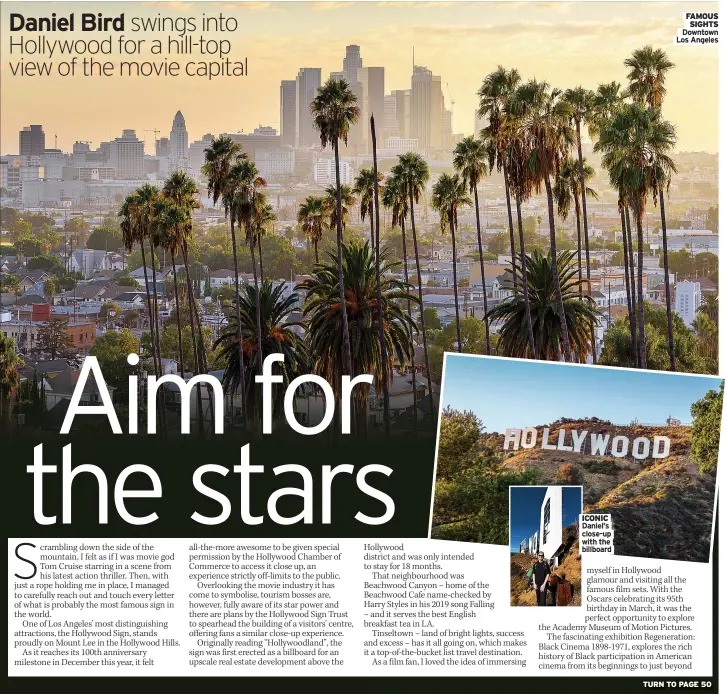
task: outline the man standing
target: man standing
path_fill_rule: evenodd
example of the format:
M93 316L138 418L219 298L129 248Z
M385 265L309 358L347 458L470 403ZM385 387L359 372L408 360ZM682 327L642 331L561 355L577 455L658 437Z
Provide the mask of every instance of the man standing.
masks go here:
M537 562L533 565L532 578L533 586L536 592L536 606L546 606L547 586L547 579L550 573L550 567L544 560L544 554L541 550L537 556Z

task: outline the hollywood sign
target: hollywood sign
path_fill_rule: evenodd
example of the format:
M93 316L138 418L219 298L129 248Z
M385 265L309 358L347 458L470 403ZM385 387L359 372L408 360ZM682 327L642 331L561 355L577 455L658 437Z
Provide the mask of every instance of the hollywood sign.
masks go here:
M544 450L553 450L589 454L595 456L608 456L620 458L630 455L637 459L645 459L649 457L660 459L668 457L670 449L670 438L665 436L655 436L651 438L642 436L631 439L624 435L611 436L611 434L595 434L587 431L559 429L557 437L552 443L550 428L544 427L540 439L540 448ZM538 444L539 438L538 430L532 426L521 429L513 428L506 429L503 446L504 450L534 449Z

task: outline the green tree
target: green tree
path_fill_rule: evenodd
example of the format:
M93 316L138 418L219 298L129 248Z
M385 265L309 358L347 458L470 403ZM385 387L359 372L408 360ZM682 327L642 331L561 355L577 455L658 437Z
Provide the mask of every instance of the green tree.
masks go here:
M421 155L414 153L407 153L399 156L399 161L392 169L391 174L399 180L398 185L402 186L408 199L408 211L411 225L416 271L416 279L415 283L418 289L419 306L423 307L423 301L421 267L415 220L415 206L423 196L430 173L427 163ZM435 408L426 331L422 335L425 368L428 384L428 395L431 412L437 412ZM400 214L406 217L406 211L402 208Z
M718 458L721 421L723 404L724 386L723 381L719 391L711 390L701 399L694 403L691 408L691 414L693 419L692 430L692 438L690 455L699 465L700 472L712 474L716 473Z
M460 324L460 331L462 343L462 351L469 354L487 354L486 333L483 321L473 317L465 317ZM457 337L456 327L454 323L450 323L436 335L435 344L444 351L453 351Z
M270 280L263 280L257 293L253 286L247 285L240 290L240 300L242 325L241 330L245 371L255 373L261 371L261 364L269 354L279 353L285 355L285 360L275 371L283 375L285 387L273 388L273 399L274 415L282 411L284 392L294 378L306 372L308 361L307 345L298 337L294 329L300 324L290 319L291 313L297 309L298 295L290 294L286 298L284 285L273 286ZM235 316L231 316L230 322L213 345L217 353L217 361L224 370L223 383L225 389L234 393L241 385L239 354L236 342L237 329ZM248 378L245 393L248 409L256 407L261 412L261 389ZM262 342L257 342L257 308L259 304L263 329ZM258 344L262 344L262 353L258 349Z
M15 341L0 332L0 426L8 426L11 419L13 398L19 387L19 382L18 368L23 367L23 362L18 355L15 349Z
M343 225L342 194L340 178L339 147L340 140L347 144L350 127L357 122L360 116L360 110L357 105L357 98L347 82L331 77L323 86L318 88L317 94L311 106L315 128L319 129L322 149L332 144L334 152L336 179L336 207L337 253L339 297L340 325L342 333L342 348L347 374L353 374L353 361L348 324L348 314L344 289L344 279L342 254L343 238Z
M139 365L135 366L128 365L127 356L132 353L139 354L140 340L128 329L108 331L99 336L89 353L97 358L106 381L117 389L116 394L128 393L128 376L138 374L140 370Z
M454 152L453 163L473 197L474 201L479 258L483 289L484 320L486 344L486 353L490 355L490 344L489 325L487 321L488 308L485 281L484 261L479 208L478 184L488 174L487 157L487 146L483 140L469 137L464 139L457 144Z
M37 338L35 348L36 350L49 353L52 361L59 356L64 356L73 345L71 338L68 333L68 320L57 316L51 316L49 320L41 324L38 329Z
M235 228L241 219L238 201L240 191L236 189L239 176L239 163L248 156L241 151L240 146L227 137L222 136L213 140L205 152L205 163L201 171L208 179L208 195L212 197L215 204L221 199L227 216L230 222L230 232L232 243L233 262L235 278L235 304L237 336L238 361L241 365L240 377L242 407L241 411L243 426L246 426L247 420L245 404L246 398L242 395L245 391L245 373L242 346L239 291L240 293L239 268L237 254L237 244Z
M553 285L552 254L545 255L536 249L527 260L529 305L534 336L536 358L544 360L560 360L564 353L562 323L556 300L556 290ZM598 320L595 305L589 297L579 298L579 282L574 261L575 251L565 251L558 256L556 275L559 283L559 293L562 298L562 310L565 317L565 331L574 356L583 362L591 350L590 337L590 322ZM513 281L514 293L493 309L490 314L491 320L502 320L502 326L499 332L501 353L505 356L524 358L529 350L526 314L519 268Z
M403 302L417 300L409 291L412 287L391 276L392 264L386 256L381 257L381 291L386 363L382 357L379 329L380 315L378 309L375 259L367 242L357 240L342 247L344 286L347 298L347 324L351 334L353 375L373 374L376 393L382 394L384 378L391 383L395 358L400 364L411 363L414 349L411 339L412 331L417 327L402 307ZM342 348L342 328L337 307L339 293L336 255L329 252L329 263L318 265L310 278L305 279L298 288L305 293L303 313L308 320L310 360L313 372L325 378L333 387L335 394L340 395L341 378L344 374L339 356ZM358 415L363 423L370 392L362 387L353 391Z
M442 173L433 187L432 194L432 207L440 213L440 230L445 234L448 226L451 240L453 259L453 282L455 306L455 320L457 335L457 343L458 351L462 353L462 343L460 327L458 292L457 263L456 231L458 224L458 211L460 207L471 205L472 200L467 191L467 187L464 180L457 175Z

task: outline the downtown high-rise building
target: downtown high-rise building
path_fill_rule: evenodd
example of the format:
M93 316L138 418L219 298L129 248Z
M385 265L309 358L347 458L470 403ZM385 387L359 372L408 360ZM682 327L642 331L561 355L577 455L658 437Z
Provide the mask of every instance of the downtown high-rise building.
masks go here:
M405 90L396 90L392 91L391 95L394 99L395 104L394 111L396 116L398 127L398 133L399 137L408 139L414 137L411 133L411 101L412 89Z
M295 147L296 141L296 115L297 111L296 90L296 80L282 80L280 88L280 124L281 146Z
M364 67L359 69L358 74L363 93L363 101L361 105L361 117L364 122L365 140L368 144L367 151L371 154L370 137L370 117L374 116L377 129L377 136L378 146L382 142L381 135L384 123L384 103L385 89L384 78L385 72L383 67Z
M30 125L19 131L19 154L22 156L42 156L45 151L45 134L42 125Z
M177 111L174 118L171 132L170 133L170 145L169 172L181 171L188 172L190 167L189 164L189 143L188 134L184 117L181 111Z
M117 179L140 179L145 177L144 156L144 141L137 138L135 130L131 129L124 129L120 137L113 140L110 144L110 154L109 161L111 166L115 168Z
M296 79L296 146L302 148L308 148L320 143L320 136L314 125L313 116L311 112L311 105L321 84L321 68L301 68Z
M426 67L414 66L412 78L411 99L411 137L418 139L419 147L429 151L434 151L443 149L443 128L444 100L440 76L436 76Z

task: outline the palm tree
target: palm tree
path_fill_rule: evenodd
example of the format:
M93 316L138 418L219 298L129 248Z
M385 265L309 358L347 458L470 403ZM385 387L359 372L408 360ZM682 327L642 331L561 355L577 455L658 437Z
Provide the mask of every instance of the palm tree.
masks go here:
M256 206L253 232L257 242L259 267L260 271L260 281L264 280L262 253L262 238L267 235L270 225L275 222L276 216L273 208L271 204L267 203L267 198L264 197L265 202L261 205Z
M629 81L628 92L635 102L644 104L660 111L666 91L665 85L666 75L674 66L662 49L655 49L649 45L635 51L624 61L624 65L631 70L626 77Z
M483 140L468 136L457 144L454 151L453 164L455 169L462 178L474 199L479 256L482 281L484 313L483 318L485 326L486 346L486 352L489 356L491 351L489 327L487 319L488 311L481 232L479 209L478 186L480 182L488 173L486 145Z
M177 295L176 255L181 250L185 272L190 326L194 351L194 375L207 371L205 349L201 347L202 341L201 325L193 290L188 255L188 240L191 236L192 230L192 211L200 205L196 200L197 188L195 183L188 175L180 170L171 174L164 185L163 192L166 197L174 202L184 213L184 221L174 229L171 241L171 247L178 318L179 321L180 304Z
M370 118L373 158L372 182L373 194L373 208L371 212L375 217L375 257L377 300L377 312L379 316L383 315L383 308L381 288L381 260L380 237L380 182L383 177L379 174L378 167L376 135L375 117L372 113ZM390 430L389 386L388 379L383 379L384 418L385 431L388 436ZM379 321L379 339L382 361L388 364L388 355L383 321ZM417 419L414 409L415 431Z
M718 294L711 292L703 294L701 306L697 309L697 313L704 314L716 324L719 322L719 307Z
M15 341L11 338L7 337L4 333L0 333L0 426L6 426L10 423L12 412L12 403L14 394L18 390L20 383L19 377L17 369L23 365L23 362L18 355L15 349Z
M393 375L394 356L401 365L413 360L413 345L410 332L417 327L401 306L401 301L417 300L409 291L412 287L391 276L395 263L385 252L381 254L381 314L378 307L375 257L368 243L355 240L342 246L344 287L347 298L347 322L350 332L350 344L355 348L352 354L353 374L373 374L376 393L382 394L385 380L390 385ZM305 293L303 312L308 321L310 358L313 371L333 385L338 396L343 372L340 356L342 345L342 322L337 308L340 300L337 255L328 252L329 262L317 265L312 274L297 287ZM363 418L369 398L369 391L359 387L354 392L357 413ZM383 325L386 349L382 352L379 333L380 321Z
M297 217L298 224L300 225L309 241L313 243L315 260L316 264L319 262L318 245L322 237L327 218L325 210L324 199L319 196L308 196L300 206Z
M551 269L554 274L553 281L555 289L557 308L561 323L563 354L566 361L571 361L566 320L560 284L557 275L557 254L555 224L554 202L551 179L557 176L557 172L561 161L572 144L572 131L570 127L570 109L565 101L560 98L560 91L552 88L546 83L533 80L518 88L517 100L525 107L520 126L520 136L529 143L529 154L528 167L536 189L543 183L545 187L548 209L548 218L550 230L550 251L552 258Z
M139 243L140 247L144 274L146 298L152 348L152 360L155 376L159 377L160 373L156 355L156 346L157 342L155 326L154 310L149 287L149 280L147 272L147 265L144 244L145 234L143 200L138 189L126 197L122 204L118 216L122 218L120 224L124 244L128 252L132 251L135 243Z
M266 203L266 196L260 191L266 186L266 182L258 175L258 171L253 161L248 158L239 158L230 170L225 188L223 192L223 200L227 200L225 206L231 210L231 220L234 215L238 227L238 231L244 229L244 235L250 250L255 291L259 289L255 256L255 233L256 219L259 213ZM262 335L262 327L260 311L258 306L257 315L257 335L258 351L261 351Z
M152 272L152 283L155 330L156 334L156 357L159 363L159 373L163 373L161 358L161 332L164 322L160 320L159 307L159 291L157 283L157 270L158 256L156 250L162 240L157 229L156 219L159 191L157 187L146 184L140 188L140 195L142 202L142 217L146 219L145 234L149 241Z
M521 124L527 105L519 100L519 93L517 89L509 98L506 105L505 116L498 135L504 155L509 164L509 185L515 196L516 211L520 252L520 271L525 308L530 353L534 359L535 347L529 303L529 294L526 289L528 281L524 232L522 217L522 202L529 198L536 184L530 171L529 162L532 144L529 140L523 137Z
M571 118L575 126L575 136L577 148L580 181L579 186L583 216L583 230L585 246L587 282L588 295L591 295L591 275L588 224L586 175L582 151L581 132L581 123L587 123L592 105L594 96L591 92L579 86L575 88L566 90L563 96L564 101L569 105ZM591 325L591 337L593 353L593 364L597 359L594 327Z
M632 344L633 366L638 368L639 364L637 341L636 294L633 263L633 253L628 205L620 190L619 195L619 208L621 219L624 259L624 281L626 286L627 298ZM609 125L624 102L625 95L622 91L620 83L613 81L609 83L600 84L593 94L591 101L591 107L587 114L586 120L591 138L596 141L600 135L600 131Z
M581 208L581 164L572 157L568 156L562 163L554 187L558 213L562 220L566 221L572 206L575 211L577 240L578 278L582 282ZM595 174L594 169L584 161L583 166L583 179L586 183L592 179ZM594 199L598 199L598 195L594 189L586 187L586 195ZM588 286L590 286L590 276L587 274ZM582 283L579 290L582 295Z
M674 65L662 49L654 49L649 45L635 51L624 63L630 70L628 77L629 82L628 91L635 102L647 105L661 115L661 109L666 90L665 86L666 74ZM676 370L670 284L669 279L666 219L664 196L664 186L668 190L671 178L671 172L676 170L673 166L669 168L655 167L653 180L651 185L655 201L658 196L662 226L662 240L664 264L665 294L668 328L669 351L671 370ZM664 127L673 129L671 125L665 122Z
M374 195L375 191L374 178L374 171L373 167L361 169L354 182L353 192L360 197L360 209L361 221L365 223L367 215L370 221L370 229L371 247L375 248ZM379 173L377 178L379 183L383 180L383 176Z
M270 280L263 280L257 292L250 284L242 288L240 294L240 307L241 324L238 329L236 316L230 316L230 321L214 344L214 349L219 349L219 358L224 365L223 384L226 391L234 393L243 387L242 373L246 371L259 372L264 360L269 354L282 353L286 360L280 364L280 372L283 376L283 387L274 388L273 411L278 414L282 409L284 393L291 381L298 376L306 372L308 363L307 348L303 340L299 339L294 329L299 323L291 320L291 314L297 310L298 295L294 293L284 296L285 286L281 284L275 287ZM260 389L254 386L252 379L247 379L244 398L252 409L259 408ZM258 306L262 317L263 333L259 350L257 340L257 316ZM240 368L237 334L242 334L244 368Z
M673 127L661 119L659 113L652 108L639 103L631 103L621 108L611 123L603 128L594 150L603 153L603 165L609 173L611 182L634 213L637 229L637 257L638 261L637 304L639 337L638 360L640 368L646 368L646 355L643 294L643 224L648 194L656 195L656 189L666 180L669 173L675 171L674 162L664 153L674 146L676 138Z
M590 322L596 317L596 306L590 297L579 298L579 288L582 280L577 279L574 261L575 251L562 252L557 258L556 273L552 271L553 256L535 249L526 260L528 272L529 309L533 316L532 322L536 346L534 355L537 359L558 361L562 358L567 344L578 359L584 362L590 350ZM516 277L513 282L515 293L490 311L490 319L503 321L499 332L499 345L503 355L511 357L526 357L529 350L525 303L523 295L521 277ZM560 312L557 307L557 293L561 294L563 302L567 339L564 343ZM553 285L556 276L559 290ZM521 271L516 267L515 275Z
M230 218L230 227L232 243L234 273L235 277L235 309L238 349L238 358L240 365L241 411L243 426L247 424L245 396L245 372L242 345L240 310L240 288L235 227L238 220L237 215L235 182L231 177L231 170L236 166L238 161L246 159L247 155L241 151L240 146L227 137L222 136L212 140L209 147L205 149L205 163L202 168L202 172L208 179L208 193L212 198L215 205L222 198L226 216Z
M401 231L403 259L404 282L408 285L409 281L406 232L405 224L409 211L406 185L399 171L393 170L387 178L383 188L382 201L384 206L392 210L392 229L399 225ZM412 388L415 432L418 431L417 383L416 379L417 369L415 358L411 361ZM412 316L411 300L407 300L407 310L410 320ZM411 330L411 340L414 345L413 329Z
M176 270L175 259L179 240L176 232L185 224L185 212L170 199L162 196L157 200L154 220L156 233L160 241L160 245L165 251L169 250L171 255L173 271L176 318L178 338L178 355L182 378L185 376L184 367L184 357L182 339L181 311ZM194 345L194 327L191 323L192 339Z
M432 196L432 207L440 213L440 228L443 234L449 226L453 256L453 277L456 329L457 334L458 352L462 352L458 296L456 237L455 233L458 225L458 209L463 206L472 204L472 200L468 193L465 181L456 174L442 173L433 187Z
M355 205L356 201L353 187L344 184L340 186L340 190L333 186L326 188L323 198L324 206L328 219L328 227L331 228L337 227L339 214L338 200L340 195L340 216L342 233L346 233L346 228L350 218L350 210Z
M358 121L360 112L355 95L346 81L331 77L318 91L311 106L315 126L320 132L322 148L332 144L334 152L336 176L336 209L337 253L341 326L343 337L342 349L348 375L353 375L352 358L343 280L342 250L343 240L343 215L342 211L339 154L339 141L342 140L347 145L350 126Z
M480 100L478 115L488 120L488 126L482 130L482 135L487 145L490 171L497 165L498 170L502 170L504 177L510 239L512 266L516 264L515 242L510 193L510 168L505 146L502 140L502 127L505 120L508 101L516 91L520 82L520 75L516 69L508 70L500 65L497 70L489 74L484 80L478 92L478 96Z
M392 169L392 174L400 179L408 198L408 204L413 240L417 278L417 283L419 299L419 311L423 321L424 309L422 287L422 281L415 222L415 203L419 202L429 178L429 168L422 156L415 153L406 153L399 156L399 162ZM423 349L428 386L428 391L431 417L434 422L436 415L432 386L426 330L422 330Z

